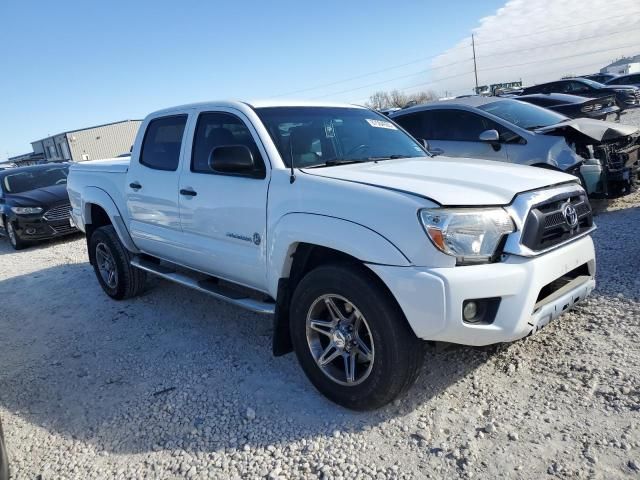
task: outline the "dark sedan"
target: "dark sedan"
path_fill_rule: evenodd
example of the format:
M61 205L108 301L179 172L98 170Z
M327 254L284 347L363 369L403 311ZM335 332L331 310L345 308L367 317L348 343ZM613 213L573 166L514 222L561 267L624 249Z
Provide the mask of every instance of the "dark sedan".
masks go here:
M606 81L606 86L630 85L637 86L635 87L640 87L640 73L631 73L633 74L620 75Z
M597 74L581 75L580 78L584 78L600 83L604 84L613 79L617 77L619 75L608 73L599 73Z
M570 79L565 79L524 88L523 95L535 94L562 93L594 98L615 95L617 104L622 111L626 109L640 106L640 89L631 85L618 85L614 86L604 85L585 78L574 78Z
M515 99L543 107L557 112L571 118L589 118L606 120L609 115L618 114L620 110L616 103L615 97L611 96L596 98L590 98L573 95L552 93L550 94L539 94L523 95L515 97Z
M10 242L14 249L18 250L33 242L57 237L76 232L76 228L70 224L70 204L66 188L68 169L68 165L62 164L50 164L8 169L0 172L0 210L1 214L0 231L8 236Z

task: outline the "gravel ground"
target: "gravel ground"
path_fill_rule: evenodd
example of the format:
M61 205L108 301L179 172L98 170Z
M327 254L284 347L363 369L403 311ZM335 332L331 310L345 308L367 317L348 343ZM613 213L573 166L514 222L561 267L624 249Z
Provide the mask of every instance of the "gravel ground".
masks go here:
M640 233L640 193L611 203L597 218L598 288L586 302L531 337L513 344L482 348L439 345L429 350L421 377L406 397L379 411L357 414L331 404L310 386L292 355L273 359L270 353L271 325L267 318L245 312L179 286L152 277L143 297L118 303L104 296L87 261L84 240L78 236L15 253L5 241L0 241L0 407L15 479L100 478L486 478L640 478L640 469Z

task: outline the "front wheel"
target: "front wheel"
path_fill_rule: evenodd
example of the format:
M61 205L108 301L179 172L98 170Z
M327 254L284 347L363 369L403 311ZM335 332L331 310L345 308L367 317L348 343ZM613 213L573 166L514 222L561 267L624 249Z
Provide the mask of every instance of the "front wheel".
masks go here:
M109 225L96 229L91 236L89 244L90 251L93 261L93 265L96 276L103 290L112 298L119 300L130 298L136 296L143 290L146 277L145 272L130 265L131 254L121 243L113 226Z
M298 285L293 295L290 315L292 340L298 360L309 379L319 391L333 401L350 409L365 410L378 408L390 402L409 388L416 380L424 358L423 343L414 334L397 304L375 276L363 267L355 265L329 265L316 268L305 276Z
M26 247L27 243L22 240L19 236L14 227L11 221L7 220L5 225L8 238L11 245L15 250L20 250Z

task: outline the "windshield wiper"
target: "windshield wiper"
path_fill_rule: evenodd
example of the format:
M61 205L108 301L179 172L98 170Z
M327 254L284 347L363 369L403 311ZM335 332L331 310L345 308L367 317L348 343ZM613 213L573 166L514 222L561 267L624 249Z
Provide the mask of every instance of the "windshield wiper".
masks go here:
M305 168L320 168L330 166L342 165L346 164L361 163L366 160L360 159L331 159L321 164L313 165Z
M372 157L368 157L363 160L368 161L374 161L391 160L396 159L411 158L411 156L407 155L403 155L395 154L393 155L386 156Z

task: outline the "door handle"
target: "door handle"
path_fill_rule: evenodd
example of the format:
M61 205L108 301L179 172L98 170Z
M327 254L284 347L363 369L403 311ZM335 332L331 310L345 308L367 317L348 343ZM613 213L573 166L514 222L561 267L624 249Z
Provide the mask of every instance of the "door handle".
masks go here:
M138 190L142 188L142 185L140 183L136 182L133 182L129 184L129 187L135 190Z
M181 195L186 196L190 196L192 197L197 195L197 192L193 190L189 189L181 189L180 192Z

